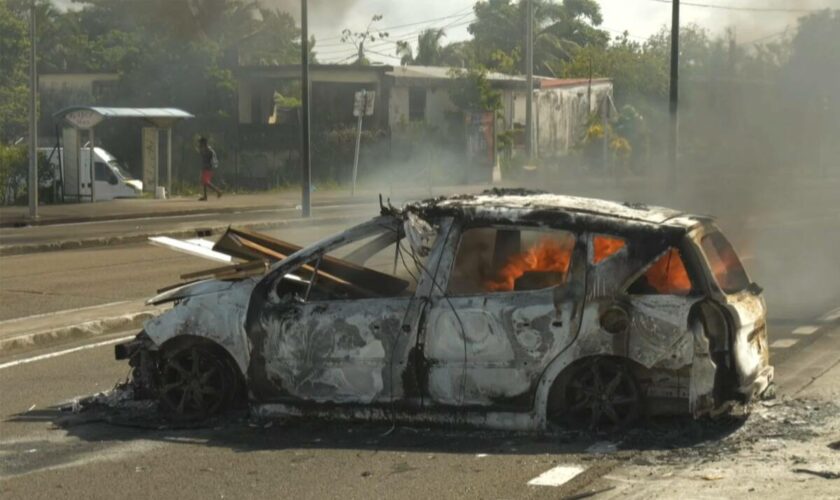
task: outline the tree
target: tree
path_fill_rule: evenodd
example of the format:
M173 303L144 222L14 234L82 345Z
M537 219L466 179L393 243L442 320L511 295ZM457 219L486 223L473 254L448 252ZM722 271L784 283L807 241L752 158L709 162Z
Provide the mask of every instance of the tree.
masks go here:
M373 24L379 21L384 17L380 14L375 14L371 19L365 30L360 32L354 32L349 29L342 30L341 42L350 44L354 46L357 52L357 57L354 64L361 65L366 65L370 63L365 56L364 47L365 43L388 38L389 34L383 31L377 31L373 30Z
M401 65L412 64L430 66L435 66L443 64L443 48L440 42L445 36L445 30L441 28L429 28L420 32L417 39L417 54L414 58L412 49L408 42L402 41L397 42L397 55L401 57Z
M23 13L14 11L4 2L0 2L0 144L13 141L25 134L27 130L28 102L28 61L29 41L27 25Z
M565 0L561 3L555 3L549 0L532 0L534 4L534 70L536 74L553 75L555 67L562 61L570 59L575 48L587 46L605 46L610 37L605 32L596 28L602 21L599 4L593 0ZM476 4L474 8L476 19L468 28L475 44L478 62L490 69L505 71L512 69L519 73L525 73L524 49L526 5L524 1L514 3L510 0L490 0Z
M499 111L502 106L502 97L500 91L493 89L487 77L487 70L481 67L472 67L468 69L456 69L450 70L450 75L453 81L449 93L452 103L463 111Z

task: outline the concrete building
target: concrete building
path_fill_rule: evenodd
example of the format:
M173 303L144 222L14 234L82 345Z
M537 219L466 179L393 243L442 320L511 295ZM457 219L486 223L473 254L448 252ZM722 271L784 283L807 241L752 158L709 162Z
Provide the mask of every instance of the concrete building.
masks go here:
M352 113L354 92L364 89L377 92L374 115L365 121L367 127L385 130L389 137L403 125L412 122L423 122L433 127L444 128L450 125L452 118L460 112L452 102L449 92L453 82L451 69L446 67L400 66L312 65L310 72L312 86L311 103L313 131L322 127L351 126L356 123ZM612 82L608 79L562 79L536 77L534 95L535 144L539 155L548 157L565 155L584 132L589 115L599 109L600 103L612 97ZM267 126L274 111L274 95L279 89L291 87L300 77L299 65L240 68L237 74L239 111L239 125ZM523 129L525 120L526 82L524 77L490 72L487 76L489 83L502 92L503 118L497 124L497 131Z

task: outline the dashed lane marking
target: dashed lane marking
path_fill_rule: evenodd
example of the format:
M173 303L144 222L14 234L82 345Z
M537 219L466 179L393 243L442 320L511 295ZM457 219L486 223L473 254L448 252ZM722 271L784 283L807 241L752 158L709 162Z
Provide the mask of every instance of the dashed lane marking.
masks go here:
M786 348L790 347L798 341L795 339L780 339L773 342L770 346L772 348Z
M64 350L9 362L0 364L0 370L17 366L43 360L61 356L81 351L114 344L127 341L135 338L135 335L128 336L86 345Z
M810 335L817 331L820 328L817 326L806 325L808 326L801 326L793 330L792 333L798 335Z
M561 465L553 468L530 480L527 484L533 486L559 486L569 481L584 471L584 469L578 466Z

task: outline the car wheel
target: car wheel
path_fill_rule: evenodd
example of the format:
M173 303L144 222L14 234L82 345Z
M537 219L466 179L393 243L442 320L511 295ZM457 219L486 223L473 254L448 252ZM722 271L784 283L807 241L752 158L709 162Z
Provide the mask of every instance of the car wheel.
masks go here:
M164 351L160 364L158 389L160 406L163 412L171 418L181 421L198 421L218 414L227 409L235 397L237 385L237 379L230 365L222 354L206 345L192 344L168 352Z
M581 363L571 372L552 399L549 410L552 422L563 421L576 428L587 428L591 430L605 430L610 431L628 427L637 421L642 412L642 396L638 382L626 363L619 359L603 358L592 358Z

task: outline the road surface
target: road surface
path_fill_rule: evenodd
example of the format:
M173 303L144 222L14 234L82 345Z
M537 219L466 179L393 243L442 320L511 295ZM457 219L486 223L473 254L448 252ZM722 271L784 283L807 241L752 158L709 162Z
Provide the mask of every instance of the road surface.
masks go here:
M833 498L837 482L793 470L797 468L823 472L840 472L840 453L827 446L840 438L840 418L837 403L840 392L840 329L826 326L811 344L776 363L783 399L759 406L745 425L678 420L658 421L624 435L592 436L567 435L541 436L469 430L363 424L304 422L255 422L238 415L200 429L158 429L158 422L110 424L55 408L79 396L105 390L127 375L125 363L114 362L111 344L28 362L42 351L11 360L0 358L0 495L4 498L249 498L555 498L601 490L600 498L791 498L798 493L813 498ZM799 366L820 367L816 377L799 377ZM546 485L528 484L540 476Z

